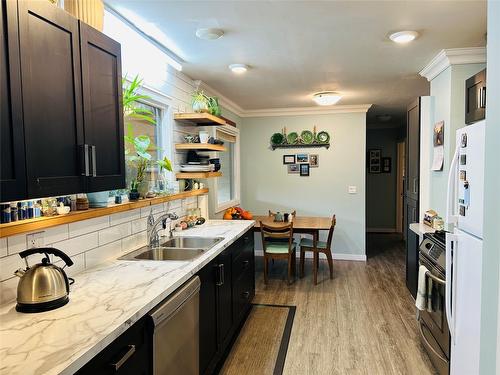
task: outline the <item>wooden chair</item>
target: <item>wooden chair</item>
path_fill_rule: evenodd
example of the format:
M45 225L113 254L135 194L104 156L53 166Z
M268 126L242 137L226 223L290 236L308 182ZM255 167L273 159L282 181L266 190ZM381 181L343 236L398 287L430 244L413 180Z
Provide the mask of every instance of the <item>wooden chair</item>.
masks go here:
M271 226L264 224L261 220L260 224L263 248L264 252L264 283L267 284L268 266L268 260L281 259L286 259L288 263L288 271L287 278L288 284L291 284L292 273L295 277L296 253L296 245L293 241L293 222L280 226ZM289 239L285 242L275 242L274 239Z
M312 240L307 238L301 239L300 246L300 276L303 277L304 273L305 251L313 251L313 263L314 285L317 285L317 276L319 265L319 253L323 253L326 255L328 262L330 275L330 279L333 279L333 263L331 247L332 243L333 235L336 223L336 217L337 216L333 215L329 232L328 237L326 242L318 241L317 234L314 235Z

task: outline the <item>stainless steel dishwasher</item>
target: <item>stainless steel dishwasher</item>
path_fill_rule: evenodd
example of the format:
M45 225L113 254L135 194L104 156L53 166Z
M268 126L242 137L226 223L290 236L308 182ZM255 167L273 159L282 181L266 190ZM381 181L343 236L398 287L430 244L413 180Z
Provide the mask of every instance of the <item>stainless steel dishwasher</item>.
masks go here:
M199 293L201 284L199 277L195 276L188 281L163 302L149 313L153 323L153 363L154 375L174 374L193 375L199 375Z

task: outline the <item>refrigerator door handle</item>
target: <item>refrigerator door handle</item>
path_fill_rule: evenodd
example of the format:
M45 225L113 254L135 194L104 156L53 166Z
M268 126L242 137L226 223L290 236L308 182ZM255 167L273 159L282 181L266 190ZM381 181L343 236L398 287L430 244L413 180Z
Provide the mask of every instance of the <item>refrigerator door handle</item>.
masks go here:
M455 298L454 293L455 289L453 285L456 281L455 275L456 267L456 261L457 257L452 255L452 246L457 243L458 237L457 235L450 233L446 233L446 279L445 292L446 296L445 301L445 310L448 322L451 337L453 342L455 342L455 327L454 312L452 307L452 303L455 304Z
M450 168L448 176L447 193L447 203L446 216L447 224L451 225L458 222L458 216L455 212L456 200L455 198L456 190L457 171L459 155L459 145L457 144L453 159Z

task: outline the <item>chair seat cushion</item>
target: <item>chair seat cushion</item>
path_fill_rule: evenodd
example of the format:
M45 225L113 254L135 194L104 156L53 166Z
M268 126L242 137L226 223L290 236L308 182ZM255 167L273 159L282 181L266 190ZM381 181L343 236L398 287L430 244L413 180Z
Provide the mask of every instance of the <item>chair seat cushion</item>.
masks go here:
M313 248L313 240L308 238L302 238L300 242L300 246L308 247ZM327 247L327 243L323 241L317 241L317 248L320 249L326 249Z
M289 249L288 247L288 243L272 242L270 242L266 241L266 253L275 254L287 254ZM296 243L292 243L292 251L295 251Z

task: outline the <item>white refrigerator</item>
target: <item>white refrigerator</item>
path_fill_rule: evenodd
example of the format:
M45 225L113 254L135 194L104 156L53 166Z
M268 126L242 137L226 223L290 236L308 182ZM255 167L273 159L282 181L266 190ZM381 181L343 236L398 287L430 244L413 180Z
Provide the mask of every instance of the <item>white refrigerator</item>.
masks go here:
M480 332L481 292L483 237L483 209L485 121L481 121L457 130L456 139L456 149L449 173L448 180L447 222L449 232L446 236L446 313L451 336L450 375L462 375L479 374Z

